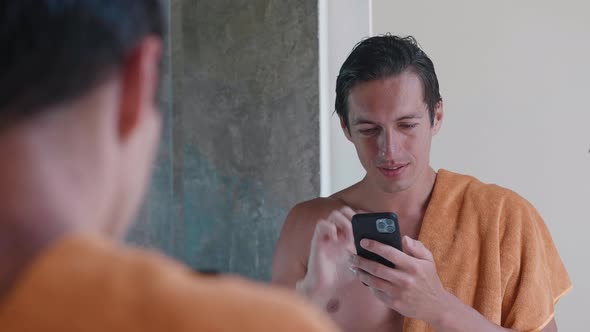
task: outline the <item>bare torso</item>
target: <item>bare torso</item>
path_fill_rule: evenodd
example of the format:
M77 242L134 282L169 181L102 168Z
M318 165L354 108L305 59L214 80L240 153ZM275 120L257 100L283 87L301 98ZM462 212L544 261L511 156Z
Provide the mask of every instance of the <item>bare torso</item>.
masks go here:
M324 309L337 323L344 332L351 332L355 331L388 332L403 331L404 317L385 306L379 299L374 296L371 290L356 279L334 291ZM273 270L273 278L276 282L289 286L293 286L295 282L304 277L307 270L307 261L310 249L310 242L317 223L320 219L325 218L333 211L345 206L358 210L370 211L370 207L362 203L362 198L357 196L353 186L328 198L320 198L300 204L297 208L297 216L289 216L298 219L293 221L298 224L298 228L290 230L292 239L288 242L294 244L289 249L295 256L291 258L299 262L302 267L299 271L292 271L290 276L281 273L277 276ZM417 239L421 225L422 216L405 216L398 213L401 235L406 235ZM286 257L282 259L290 259Z
M392 211L398 213L401 235L418 240L422 222L434 185L433 180L431 184L420 198L414 200L420 203L414 205L414 210L407 207L411 204L404 203L403 198L385 202L376 195L369 195L358 190L358 184L348 188L328 198L320 198L301 203L292 209L283 228L273 263L273 282L293 289L299 281L304 281L308 270L307 264L310 254L310 246L317 224L323 220L329 220L332 212L347 206L356 211L379 212ZM331 294L322 293L318 298L317 293L309 292L304 287L299 289L330 315L343 331L403 332L404 317L386 306L365 286L356 279L351 278L336 289L330 290ZM472 314L459 317L463 323L489 325L485 318ZM553 318L542 331L558 331ZM315 264L311 266L312 271L316 269Z

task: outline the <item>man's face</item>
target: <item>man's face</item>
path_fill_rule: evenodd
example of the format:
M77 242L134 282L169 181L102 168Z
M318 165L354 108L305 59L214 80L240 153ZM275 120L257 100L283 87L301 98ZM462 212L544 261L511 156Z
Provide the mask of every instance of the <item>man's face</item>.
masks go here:
M432 138L438 131L442 118L442 102L436 107L435 124L431 126L428 110L423 97L423 88L419 77L411 71L406 71L398 75L379 80L360 83L351 90L348 101L350 133L343 127L347 138L354 144L361 163L367 173L367 178L371 184L389 194L408 190L427 173Z

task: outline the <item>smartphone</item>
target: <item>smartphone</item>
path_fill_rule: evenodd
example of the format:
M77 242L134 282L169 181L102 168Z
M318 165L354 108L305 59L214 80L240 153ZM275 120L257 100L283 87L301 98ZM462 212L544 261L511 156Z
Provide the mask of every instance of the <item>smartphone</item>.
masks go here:
M354 241L358 256L380 263L389 267L394 268L395 264L380 256L361 247L360 243L362 239L371 239L393 247L401 251L402 249L398 218L396 214L391 212L386 212L382 213L375 213L357 214L353 216L352 223Z

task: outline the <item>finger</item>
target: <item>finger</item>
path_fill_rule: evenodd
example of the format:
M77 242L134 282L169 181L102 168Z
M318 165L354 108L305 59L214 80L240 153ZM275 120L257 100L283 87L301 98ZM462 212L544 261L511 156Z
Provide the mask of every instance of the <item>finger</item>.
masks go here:
M367 273L396 285L401 285L403 281L407 274L399 270L391 268L382 264L373 261L356 255L352 257L352 267L356 269Z
M323 242L327 242L336 241L337 239L337 230L336 226L332 223L326 220L322 220L317 224L316 229L316 233L315 237L321 241Z
M330 216L330 220L336 227L339 232L346 240L353 241L353 234L352 225L350 219L342 211L338 210L333 212Z
M411 256L416 258L433 262L434 260L432 253L419 241L413 239L407 236L404 236L402 243L403 248L405 253L409 254Z
M370 289L371 291L375 297L376 297L384 303L389 305L391 303L392 297L391 295L383 291L377 289L371 288Z
M396 293L393 291L388 292L384 292L380 290L374 289L371 288L371 291L375 297L381 301L388 307L398 312L400 311L399 305L400 305L399 301L396 301Z
M350 221L353 217L355 213L356 214L354 210L351 208L347 206L344 206L338 210Z
M370 274L365 271L361 270L357 270L356 274L358 279L366 286L370 288L378 291L387 292L391 291L392 287L391 283L385 280Z
M367 239L363 239L361 242L361 246L365 249L374 253L386 259L395 264L397 269L406 270L409 268L413 268L414 263L414 258L395 248L391 246L373 240Z

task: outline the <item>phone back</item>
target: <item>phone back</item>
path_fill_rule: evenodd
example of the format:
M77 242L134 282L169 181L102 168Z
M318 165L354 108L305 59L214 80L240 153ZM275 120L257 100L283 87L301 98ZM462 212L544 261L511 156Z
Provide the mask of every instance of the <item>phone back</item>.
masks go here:
M355 245L358 255L365 258L382 264L394 268L395 264L376 254L366 250L360 246L360 241L365 238L377 241L396 248L402 251L398 219L397 214L390 212L378 213L357 214L353 216L352 223Z

